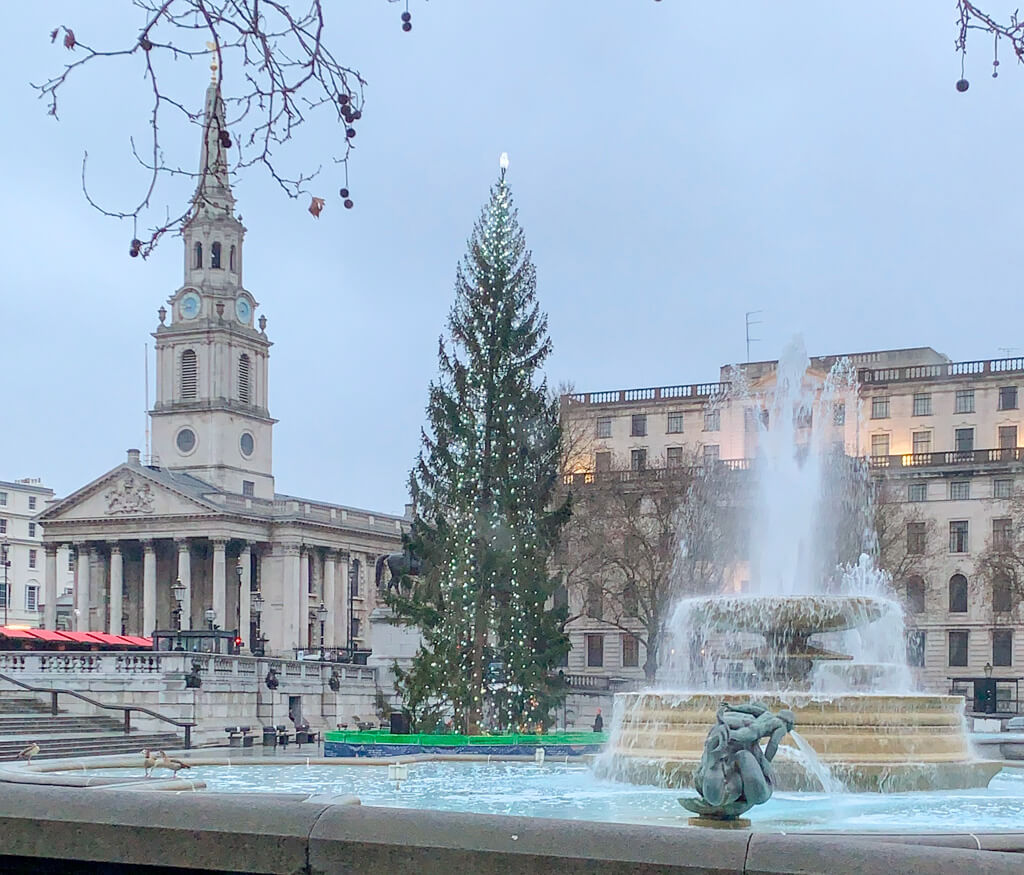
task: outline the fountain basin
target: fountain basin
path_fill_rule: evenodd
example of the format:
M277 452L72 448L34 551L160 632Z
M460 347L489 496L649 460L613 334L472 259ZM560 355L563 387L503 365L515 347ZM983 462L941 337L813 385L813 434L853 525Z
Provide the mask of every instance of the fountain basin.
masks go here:
M789 707L796 715L796 729L836 778L852 792L894 792L985 787L1002 766L995 762L980 760L972 755L963 721L963 699L959 696L847 694L822 698L800 693L766 695L754 692L720 693L642 693L617 694L616 709L622 709L604 766L610 776L626 781L677 787L689 787L720 702L762 701L773 711ZM797 791L824 789L788 735L775 762L776 789Z
M840 631L865 625L880 618L887 604L885 600L869 596L807 595L803 596L729 596L688 600L693 602L694 620L718 631L754 632L773 637L805 638L815 633Z

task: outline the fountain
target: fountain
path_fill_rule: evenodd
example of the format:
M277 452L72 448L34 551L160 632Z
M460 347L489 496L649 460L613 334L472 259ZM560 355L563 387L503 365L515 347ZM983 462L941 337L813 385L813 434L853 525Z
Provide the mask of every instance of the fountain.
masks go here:
M750 472L755 495L749 510L749 584L734 594L680 598L672 611L660 674L672 684L665 689L618 695L609 751L600 766L603 773L628 781L677 787L690 786L700 762L704 741L722 703L741 705L757 699L773 711L791 710L802 735L800 748L790 734L775 759L776 787L783 790L829 790L837 780L848 790L889 792L985 787L1001 765L976 759L969 749L961 697L913 693L905 658L902 607L892 598L888 576L874 565L867 472L841 450L847 410L857 403L852 367L840 360L828 373L813 373L799 340L792 343L778 363L774 387L735 390L743 375L734 380L733 404L750 404L745 420L757 430L757 455ZM717 671L723 659L730 670Z

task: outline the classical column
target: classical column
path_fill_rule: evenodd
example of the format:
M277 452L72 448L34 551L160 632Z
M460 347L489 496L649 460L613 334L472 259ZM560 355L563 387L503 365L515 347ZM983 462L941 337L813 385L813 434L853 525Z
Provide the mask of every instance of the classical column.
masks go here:
M109 631L113 636L122 634L123 608L123 558L119 542L111 542L110 548L109 595L108 599L109 607Z
M190 539L185 538L175 540L178 549L177 568L177 576L184 588L181 606L181 629L186 630L191 629L192 607L191 564Z
M51 630L55 628L57 589L57 544L48 543L44 544L45 558L44 581L44 614L43 627Z
M90 562L88 544L84 542L76 542L75 546L77 554L77 571L75 579L75 604L74 627L75 631L89 631L88 625L89 621Z
M226 582L226 539L212 539L214 549L213 564L212 606L217 615L215 621L222 629L227 628L225 588Z
M349 631L351 622L350 613L351 602L350 598L352 561L356 557L350 551L344 561L339 564L339 572L341 576L341 584L338 588L337 599L337 617L335 625L338 645L347 647L351 643Z
M243 640L243 651L250 651L252 646L251 638L251 617L250 613L251 605L251 548L249 544L245 544L240 552L239 561L242 571L239 588L239 625L238 636Z
M155 546L153 540L142 540L144 554L143 569L143 623L142 636L147 637L151 636L156 627L157 609L156 578L156 563Z
M281 649L285 656L292 656L291 649L298 647L299 635L300 545L296 544L282 544L283 562L282 589L283 615Z
M335 647L335 630L334 626L337 610L335 598L335 574L336 552L332 550L326 550L324 558L323 587L323 603L328 610L325 626L325 637L324 646L329 649Z
M298 619L299 647L308 648L310 644L309 640L309 584L310 580L309 569L310 553L308 549L303 546L300 556L299 605L298 611L299 615Z

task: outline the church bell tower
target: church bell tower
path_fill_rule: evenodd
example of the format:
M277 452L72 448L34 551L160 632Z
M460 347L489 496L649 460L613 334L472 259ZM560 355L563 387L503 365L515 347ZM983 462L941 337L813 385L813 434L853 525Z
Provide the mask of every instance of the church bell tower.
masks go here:
M272 469L272 420L268 410L268 363L270 343L265 332L266 317L255 318L258 303L242 284L244 226L236 215L226 156L231 143L215 68L214 78L207 90L198 184L184 230L184 284L168 299L169 313L160 307L160 323L155 331L156 371L156 400L151 415L154 462L164 468L187 472L229 493L272 500L274 493Z

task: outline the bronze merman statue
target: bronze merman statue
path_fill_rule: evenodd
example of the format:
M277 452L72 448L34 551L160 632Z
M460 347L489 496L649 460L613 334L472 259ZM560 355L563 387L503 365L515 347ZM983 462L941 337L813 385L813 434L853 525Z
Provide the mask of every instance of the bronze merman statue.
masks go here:
M679 799L683 806L705 818L719 820L734 820L755 805L767 801L773 793L773 775L771 763L783 738L795 726L795 715L787 708L774 715L764 704L754 702L735 705L724 703L718 709L716 723L708 733L700 763L694 775L694 784L700 796L696 799ZM762 751L760 743L762 738L770 739Z

